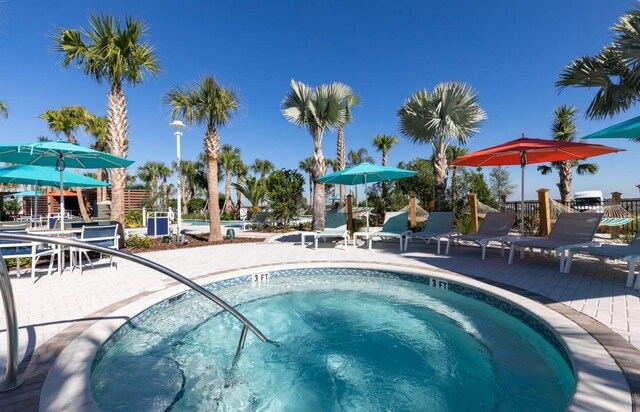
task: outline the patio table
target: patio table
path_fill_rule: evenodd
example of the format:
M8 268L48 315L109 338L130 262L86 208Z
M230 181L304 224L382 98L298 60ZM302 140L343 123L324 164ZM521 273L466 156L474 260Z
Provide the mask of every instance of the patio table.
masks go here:
M27 229L27 233L35 235L55 237L75 238L77 234L81 234L83 230L81 226L80 228L60 229ZM54 246L58 249L58 273L62 274L64 267L64 255L65 247L62 245L58 245Z

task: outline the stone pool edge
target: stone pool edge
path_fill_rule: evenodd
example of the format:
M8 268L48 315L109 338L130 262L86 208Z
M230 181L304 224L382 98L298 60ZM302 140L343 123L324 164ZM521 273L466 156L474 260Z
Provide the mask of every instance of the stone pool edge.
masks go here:
M497 296L533 314L556 334L564 344L573 364L576 381L576 391L567 410L636 410L638 390L638 361L640 352L604 325L560 303L528 291L469 275L409 265L398 266L379 262L291 262L284 264L260 265L236 269L231 271L194 277L201 285L232 278L268 271L302 268L357 268L390 271L438 278L456 283ZM90 372L94 357L104 341L130 318L159 302L189 289L175 282L164 289L151 293L145 292L127 299L124 305L119 302L111 305L115 310L109 313L109 319L98 320L74 337L66 336L68 345L53 362L40 393L40 411L56 411L74 409L93 411L97 409L90 392Z

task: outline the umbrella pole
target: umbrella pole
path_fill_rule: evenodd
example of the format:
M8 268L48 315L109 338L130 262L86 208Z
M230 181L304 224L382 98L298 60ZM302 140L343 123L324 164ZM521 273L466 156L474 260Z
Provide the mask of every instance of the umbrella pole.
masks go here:
M520 215L521 220L520 225L521 237L524 237L524 188L525 168L525 164L521 165L521 212L520 210L521 217Z
M60 229L64 231L64 220L65 208L64 203L63 182L63 170L60 170L60 183L59 187L60 191Z
M37 227L37 225L36 221L38 218L38 186L37 184L34 186L35 190L35 195L34 193L35 199L35 203L34 207L35 211L35 215L32 218L32 225L33 227Z
M365 194L365 202L366 216L367 232L369 232L369 212L368 205L367 188L367 174L364 174L364 179L365 191L364 196Z

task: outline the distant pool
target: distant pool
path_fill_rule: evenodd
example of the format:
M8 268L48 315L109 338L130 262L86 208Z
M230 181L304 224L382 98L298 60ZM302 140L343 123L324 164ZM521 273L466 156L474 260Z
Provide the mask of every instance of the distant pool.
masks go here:
M192 225L198 226L202 226L209 225L209 220L201 219L183 219L183 223L188 223ZM235 220L230 221L226 220L228 221L221 221L221 225L224 226L234 226L241 227L243 221Z

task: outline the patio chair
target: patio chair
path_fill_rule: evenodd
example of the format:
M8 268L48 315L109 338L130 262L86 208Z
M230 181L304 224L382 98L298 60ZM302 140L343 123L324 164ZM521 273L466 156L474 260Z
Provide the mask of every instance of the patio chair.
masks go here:
M94 245L105 247L111 249L118 250L119 239L119 235L117 234L118 224L113 225L83 226L80 238L78 240ZM78 248L72 248L72 255L77 255L77 258L73 259L74 263L73 270L77 264L82 275L83 272L83 255L86 257L91 267L94 267L92 262L88 255L87 250ZM109 265L115 264L116 269L118 269L118 260L113 261L113 256L109 254Z
M636 263L640 261L640 230L628 245L599 244L595 245L569 248L567 258L563 272L569 274L571 267L573 258L576 253L583 254L587 254L597 256L602 260L607 258L626 261L628 262L628 275L626 285L629 288L640 289L640 273L635 283L633 283L635 272Z
M514 255L517 250L521 250L521 258L524 258L524 252L526 248L535 248L551 251L560 254L560 271L564 271L565 254L568 249L576 247L594 245L593 239L604 213L561 213L553 227L548 237L516 239L511 241L511 245L508 264L512 264Z
M18 278L21 277L20 270L20 258L31 258L31 277L34 282L35 280L35 270L38 259L44 256L50 256L50 261L48 275L51 275L55 255L58 256L58 250L53 248L48 247L42 243L4 239L0 239L0 251L4 259L16 258L16 273ZM16 231L2 231L5 233L27 234L27 232L23 230Z
M348 237L347 224L347 214L343 213L334 213L330 212L325 214L325 223L324 230L314 233L314 243L316 251L318 247L318 239L321 238L325 241L327 237L334 237L343 238L345 243L345 251L347 244Z
M29 228L29 222L21 221L9 221L5 222L0 222L0 231L20 231L25 230Z
M427 245L433 240L437 241L437 254L440 254L441 239L449 239L448 235L451 235L455 216L454 212L431 212L426 223L424 230L420 232L408 233L405 237L405 241L404 250L406 251L408 246L408 242L413 239L419 239L424 240Z
M407 229L408 223L408 212L386 212L382 230L377 232L371 232L368 234L369 245L370 249L373 238L398 238L400 243L399 247L401 252L403 251L403 237L411 232Z
M504 257L504 247L510 231L516 220L516 212L511 211L509 212L488 212L480 225L477 233L464 235L462 234L454 234L450 236L447 245L445 254L449 255L450 245L452 241L464 240L474 242L482 247L482 261L486 256L486 248L490 242L501 242L501 253Z

